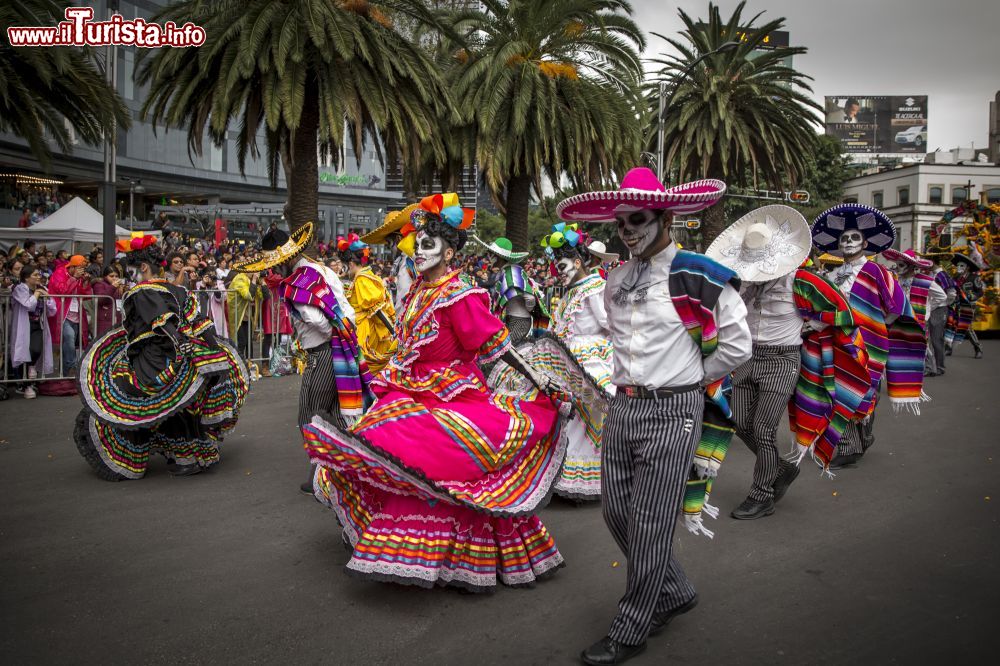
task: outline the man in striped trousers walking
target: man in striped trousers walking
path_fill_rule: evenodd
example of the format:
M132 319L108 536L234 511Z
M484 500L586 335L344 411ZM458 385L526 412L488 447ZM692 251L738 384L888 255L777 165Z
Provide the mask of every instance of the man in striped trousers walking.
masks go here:
M700 255L679 251L668 236L674 209L693 212L714 204L722 195L726 186L719 181L701 181L702 193L678 195L666 191L649 169L634 169L626 175L620 191L581 194L563 201L557 210L563 219L613 220L633 259L610 274L604 296L614 350L613 382L618 389L605 420L602 438L602 499L605 522L627 559L627 587L608 635L582 652L581 659L591 665L620 664L645 650L647 636L660 632L673 618L692 609L698 601L695 591L672 552L673 532L683 505L685 489L701 434L705 396L703 386L728 374L750 356L750 339L743 302L730 283L735 274Z
M799 466L782 460L777 444L778 429L799 377L803 319L795 303L795 284L798 269L808 256L812 245L810 227L804 217L794 209L780 205L768 205L752 211L728 227L705 252L707 256L736 271L742 283L741 294L748 311L747 320L753 341L753 356L733 373L733 393L732 406L736 432L756 457L751 490L748 496L731 514L734 519L751 520L774 514L775 505L799 473Z

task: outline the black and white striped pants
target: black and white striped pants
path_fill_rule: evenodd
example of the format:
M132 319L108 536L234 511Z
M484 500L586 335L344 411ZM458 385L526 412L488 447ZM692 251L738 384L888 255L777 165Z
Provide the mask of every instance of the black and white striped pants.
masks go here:
M340 415L338 397L334 373L331 349L328 343L309 350L306 365L302 378L299 403L298 424L300 428L309 423L316 414L334 418L330 423L340 423Z
M701 435L704 395L702 391L695 390L664 398L630 398L619 392L613 399L603 426L601 455L603 516L608 527L627 560L627 587L609 633L612 639L630 645L645 642L654 613L668 611L687 603L696 593L672 553L672 539L682 508L683 496L697 443Z
M324 344L309 350L300 390L298 421L300 431L316 415L321 415L332 423L342 425L331 350L329 344ZM310 465L309 482L312 483L315 473L315 465Z
M781 471L781 459L777 444L777 432L789 400L793 394L800 370L800 346L760 346L754 345L752 357L733 372L733 418L736 424L736 433L756 455L750 498L761 503L774 498L773 486Z

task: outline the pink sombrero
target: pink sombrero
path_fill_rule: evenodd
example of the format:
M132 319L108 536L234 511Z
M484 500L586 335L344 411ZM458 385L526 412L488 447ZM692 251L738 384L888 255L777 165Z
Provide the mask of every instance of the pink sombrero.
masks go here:
M558 204L556 212L561 219L569 221L604 222L613 221L616 213L621 208L628 210L643 209L668 210L676 214L687 214L699 212L717 203L727 190L724 182L713 179L698 180L666 189L649 168L640 167L631 169L625 176L619 190L589 192L572 196Z
M890 248L882 252L883 257L891 261L898 261L907 263L921 269L928 269L933 266L933 262L929 260L923 259L917 256L913 249L909 249L903 252Z

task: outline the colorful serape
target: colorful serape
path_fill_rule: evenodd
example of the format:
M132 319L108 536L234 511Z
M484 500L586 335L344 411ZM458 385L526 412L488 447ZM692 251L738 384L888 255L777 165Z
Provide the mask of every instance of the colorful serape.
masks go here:
M933 279L929 276L917 273L909 282L908 297L915 316L922 329L926 326L925 322L926 318L927 304L929 293Z
M334 293L318 271L307 265L302 265L279 285L279 296L291 304L303 304L319 308L326 316L336 333L330 342L340 412L345 417L359 417L365 408L375 400L369 388L372 378L359 347L353 324L343 313ZM298 316L296 308L288 307L293 316Z
M724 287L728 283L739 289L739 282L736 273L703 255L680 250L671 263L668 286L673 304L685 327L701 350L703 357L710 356L716 349L718 342L718 331L713 310ZM702 432L686 488L683 508L685 525L691 532L713 537L713 533L703 526L702 511L715 518L719 509L708 504L712 484L725 457L735 426L732 421L732 414L726 395L731 392L731 377L727 376L707 386Z
M926 340L925 335L901 286L888 269L869 259L864 265L853 283L849 299L856 325L861 329L869 359L870 390L861 407L868 414L874 409L881 379L885 376L890 400L896 410L905 408L919 415L919 405L922 399L923 370ZM894 321L887 325L886 319L895 315Z
M800 374L792 397L789 402L789 418L797 449L797 463L807 453L812 453L815 460L826 470L849 421L863 418L866 414L861 407L870 388L867 353L861 332L855 324L852 312L847 300L835 285L812 272L800 269L796 272L793 288L795 303L803 319L825 324L824 328L804 335L801 350Z

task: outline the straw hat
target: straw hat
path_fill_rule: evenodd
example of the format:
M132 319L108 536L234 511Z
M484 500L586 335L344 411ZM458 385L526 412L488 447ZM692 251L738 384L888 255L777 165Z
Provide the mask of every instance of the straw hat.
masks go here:
M410 221L411 214L420 207L419 202L408 206L402 210L398 211L390 211L385 217L381 226L361 237L361 241L369 245L373 245L385 243L388 236L392 233L399 232L406 223Z
M264 271L292 260L299 256L309 245L312 241L314 236L313 222L308 222L293 232L291 236L279 229L271 229L263 237L261 241L261 252L258 257L253 259L234 263L231 267L233 271L245 273L254 273Z
M587 250L594 256L604 262L613 262L619 259L619 253L608 253L605 243L597 240L592 240L587 246Z

